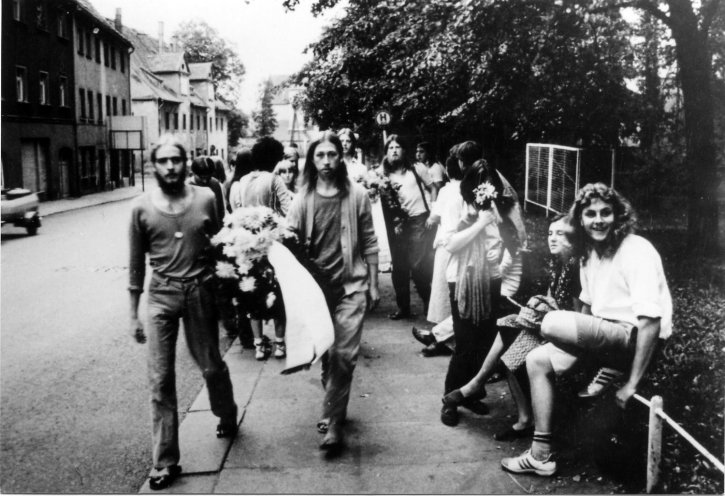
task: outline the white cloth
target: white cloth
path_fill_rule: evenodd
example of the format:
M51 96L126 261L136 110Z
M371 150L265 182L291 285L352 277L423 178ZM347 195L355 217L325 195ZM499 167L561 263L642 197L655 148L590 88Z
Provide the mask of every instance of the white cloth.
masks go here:
M434 260L433 274L431 284L431 290L428 308L428 312L426 317L428 321L438 323L444 320L451 315L451 311L448 284L446 280L446 270L450 256L450 254L443 246L436 248Z
M391 252L389 244L384 216L382 208L382 203L379 198L372 202L371 203L373 227L377 238L379 250L378 255L378 265L379 271L390 271L392 261Z
M275 271L284 302L286 318L286 333L285 337L287 348L286 366L283 373L298 370L314 363L334 344L334 328L326 302L322 291L307 270L299 263L291 252L278 242L274 242L268 251L268 259Z
M665 339L672 334L672 301L659 254L649 241L637 235L631 234L625 237L616 253L611 257L600 258L593 249L588 257L586 263L581 266L580 275L582 290L580 297L581 301L590 306L592 315L609 320L629 323L636 327L640 316L660 319L660 338Z
M454 337L452 316L448 316L448 317L433 327L431 331L434 337L438 343L442 343L449 340Z

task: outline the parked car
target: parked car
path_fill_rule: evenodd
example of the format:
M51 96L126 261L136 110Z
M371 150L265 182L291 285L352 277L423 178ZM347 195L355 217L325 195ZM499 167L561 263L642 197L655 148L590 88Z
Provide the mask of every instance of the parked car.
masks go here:
M0 221L3 226L6 223L11 223L19 227L24 227L29 235L35 235L38 229L41 225L41 219L39 213L39 198L37 194L29 190L20 188L8 189L2 188L0 202Z

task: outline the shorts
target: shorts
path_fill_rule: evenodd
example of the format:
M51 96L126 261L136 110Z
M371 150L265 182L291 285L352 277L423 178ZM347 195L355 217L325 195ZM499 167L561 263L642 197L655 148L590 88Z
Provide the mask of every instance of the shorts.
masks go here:
M570 311L555 311L547 313L542 322L542 328L550 327L575 329L577 338L577 346L565 349L552 343L548 343L544 345L555 373L560 374L571 369L582 355L587 354L591 355L603 365L607 365L620 370L628 368L633 356L636 345L636 327L629 323L606 320L602 318Z

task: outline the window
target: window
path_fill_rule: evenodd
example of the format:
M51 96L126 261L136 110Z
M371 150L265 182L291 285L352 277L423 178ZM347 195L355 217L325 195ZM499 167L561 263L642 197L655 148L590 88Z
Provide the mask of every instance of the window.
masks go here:
M165 112L165 129L168 130L170 129L170 114L169 112Z
M101 62L101 41L99 37L95 37L95 61L100 64Z
M197 121L196 125L197 129L201 129L200 122L200 116L198 113L196 117Z
M110 95L106 95L106 114L108 115L112 115L111 99Z
M186 130L187 118L186 114L183 114L182 117L182 129L185 130Z
M190 126L190 130L194 130L194 117L193 112L190 116L190 121L189 119Z
M36 4L36 26L40 29L47 31L48 27L47 26L47 9L45 4L41 1Z
M177 130L179 129L179 115L178 113L174 113L174 129Z
M213 130L213 122L212 117L209 117L209 129L210 131ZM205 128L206 130L206 125Z
M126 54L122 51L124 50L119 50L119 58L120 72L125 73L126 58Z
M224 119L222 118L220 118L220 126L222 131L224 131Z
M83 29L79 26L77 31L78 37L78 52L76 52L80 55L84 55L84 45L85 35Z
M103 97L101 93L98 93L97 96L98 116L98 123L101 124L103 123Z
M116 69L116 49L114 46L110 46L110 64L112 69Z
M21 20L21 1L19 0L13 0L12 5L12 11L13 19L19 21Z
M104 64L107 68L109 65L109 47L108 43L103 43Z
M113 104L112 102L113 116L118 115L117 106L117 97L114 96L112 99Z
M92 59L92 49L91 36L91 32L89 31L85 31L85 38L86 52L86 56L88 59Z
M64 76L59 76L59 105L62 107L69 107L68 94L68 78Z
M122 110L121 115L127 115L127 109L126 100L124 99L122 99Z
M27 71L25 67L17 66L16 69L16 93L18 102L27 102L28 95L27 86Z
M47 72L40 71L39 76L39 103L42 105L50 105L49 86L49 77Z
M80 119L82 122L86 120L86 97L85 90L81 88L79 90L80 113Z
M88 118L89 122L93 122L94 120L94 109L93 92L89 90L87 91L88 111Z
M59 11L58 13L57 22L58 36L67 40L68 36L68 17L65 12Z

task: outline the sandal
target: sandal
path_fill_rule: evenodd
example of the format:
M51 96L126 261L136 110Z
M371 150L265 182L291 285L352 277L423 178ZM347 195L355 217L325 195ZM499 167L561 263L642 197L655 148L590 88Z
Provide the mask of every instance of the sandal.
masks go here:
M149 479L149 485L150 489L155 491L164 489L170 486L173 482L181 473L181 466L177 465L172 465L156 471L156 475L151 476Z
M329 419L323 419L316 424L317 431L322 434L326 434L328 432L329 426Z

